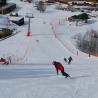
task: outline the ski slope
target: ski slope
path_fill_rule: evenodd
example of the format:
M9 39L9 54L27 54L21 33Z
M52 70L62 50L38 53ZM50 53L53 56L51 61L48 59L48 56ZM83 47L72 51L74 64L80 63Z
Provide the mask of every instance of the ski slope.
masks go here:
M37 66L31 65L18 65L14 66L8 65L10 66L7 66L0 68L0 96L3 98L24 98L60 98L64 97L71 98L97 98L98 93L97 95L98 84L97 86L98 78L98 67L89 66L85 65L86 66L80 66L76 67L73 65L66 66L66 72L70 73L70 74L72 78L66 79L63 77L59 75L60 76L56 76L55 71L55 70L52 66L42 65L35 65Z
M3 57L7 57L11 56L12 58L12 62L9 66L4 65L0 65L0 98L64 98L62 97L71 98L97 98L98 94L97 95L98 85L98 58L91 56L89 59L88 55L80 51L76 48L75 43L73 38L76 34L80 33L83 34L87 31L93 29L98 30L97 25L98 27L98 16L97 18L93 18L89 20L89 24L86 24L82 26L76 26L75 23L69 23L67 20L68 17L75 14L79 14L81 12L65 12L57 10L55 10L55 5L49 6L47 8L45 13L39 13L39 11L37 11L33 5L26 2L20 2L20 0L8 0L8 2L13 2L17 4L17 9L14 11L17 12L25 18L25 24L22 26L17 28L18 33L15 35L2 41L0 41L0 56ZM52 64L53 59L54 60L60 61L64 66L66 72L70 74L71 78L67 79L66 79L59 74L59 76L56 75L55 69ZM32 13L35 17L31 19L31 36L27 37L28 23L28 19L24 16L28 13ZM72 56L73 58L71 65L69 65L63 61L64 57L69 58L67 57ZM78 51L78 56L77 54Z

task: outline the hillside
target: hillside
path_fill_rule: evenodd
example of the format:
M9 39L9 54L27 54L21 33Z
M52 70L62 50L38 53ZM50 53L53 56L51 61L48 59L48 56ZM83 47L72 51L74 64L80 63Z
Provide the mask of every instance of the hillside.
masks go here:
M17 4L17 9L13 12L18 12L19 14L25 18L25 23L24 25L19 27L15 26L17 29L17 34L2 41L0 41L0 56L8 58L7 57L11 56L12 60L12 63L7 66L5 65L0 65L0 94L1 98L60 98L64 97L69 98L97 98L98 94L97 95L98 83L97 85L98 79L98 58L93 56L89 57L88 54L86 54L82 52L77 49L75 41L74 36L80 33L84 35L86 31L93 29L98 30L98 17L94 17L89 20L87 25L85 24L78 26L75 25L75 22L70 23L67 19L70 16L81 13L82 12L70 12L58 10L55 9L55 5L51 5L47 6L45 13L41 13L37 11L33 4L25 2L21 2L20 0L8 0L8 2L13 2ZM65 67L65 71L69 73L71 77L71 78L66 79L59 74L57 77L54 66L53 66L51 62L55 60L60 61L64 66ZM31 19L31 36L27 36L28 28L28 18L25 17L27 13L32 13L34 17L34 18ZM72 65L69 65L63 61L64 57L69 58L67 57L72 56L73 60L71 64ZM90 13L93 15L94 12ZM78 51L78 56L77 54Z

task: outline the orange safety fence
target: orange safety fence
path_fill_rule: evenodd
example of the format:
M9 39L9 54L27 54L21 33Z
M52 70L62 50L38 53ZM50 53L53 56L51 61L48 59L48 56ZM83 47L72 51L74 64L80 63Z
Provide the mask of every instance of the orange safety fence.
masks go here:
M98 57L98 53L96 53L96 57Z

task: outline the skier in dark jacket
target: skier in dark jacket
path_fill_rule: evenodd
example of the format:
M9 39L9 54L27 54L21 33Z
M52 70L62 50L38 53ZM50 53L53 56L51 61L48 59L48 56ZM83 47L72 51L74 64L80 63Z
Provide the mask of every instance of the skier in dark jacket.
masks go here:
M70 64L72 60L72 59L71 55L68 59L68 64Z
M64 58L64 61L67 62L67 60L68 59Z
M62 75L66 77L70 77L70 75L65 72L64 73L64 68L62 64L59 62L53 61L52 65L53 64L55 66L57 74L57 76L60 70L62 74Z

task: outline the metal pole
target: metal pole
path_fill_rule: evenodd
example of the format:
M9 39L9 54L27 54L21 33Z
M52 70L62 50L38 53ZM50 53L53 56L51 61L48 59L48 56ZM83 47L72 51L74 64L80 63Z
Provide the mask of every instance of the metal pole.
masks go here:
M29 19L28 28L28 32L30 32L30 16Z
M28 31L26 36L31 36L31 27L30 29L31 18L33 18L33 17L32 13L27 13L26 17L28 18Z
M30 28L30 17L28 17L29 19L28 27L28 31L27 36L30 36L31 35Z

